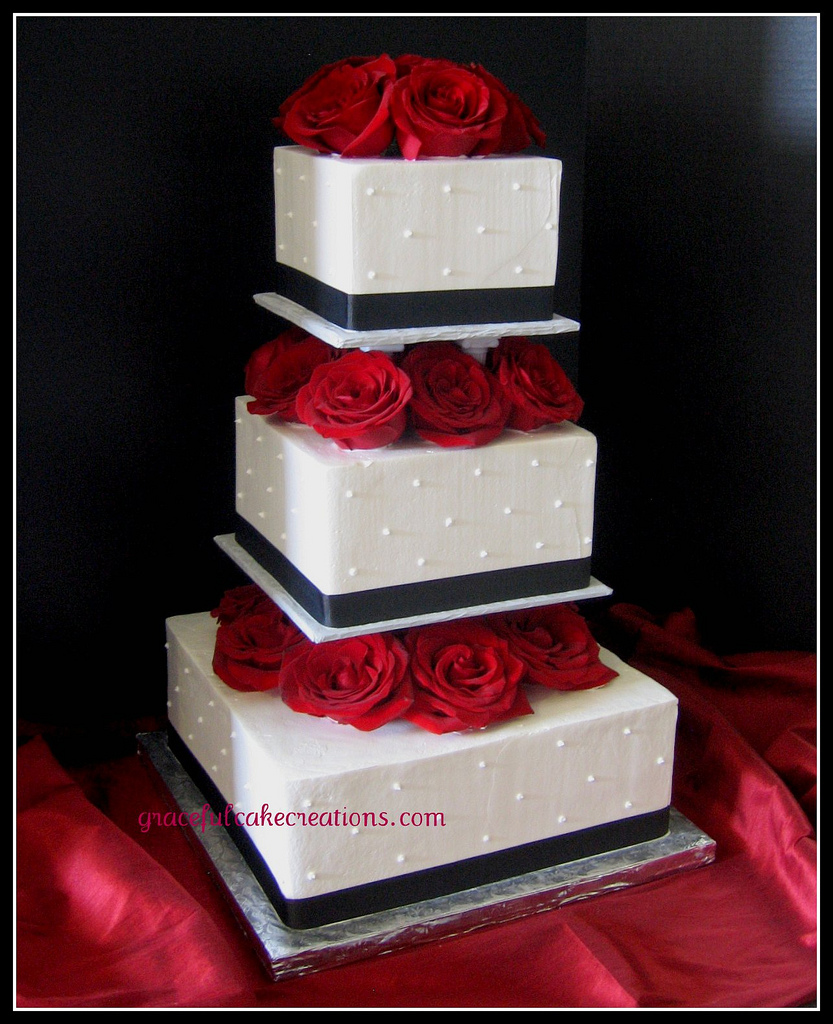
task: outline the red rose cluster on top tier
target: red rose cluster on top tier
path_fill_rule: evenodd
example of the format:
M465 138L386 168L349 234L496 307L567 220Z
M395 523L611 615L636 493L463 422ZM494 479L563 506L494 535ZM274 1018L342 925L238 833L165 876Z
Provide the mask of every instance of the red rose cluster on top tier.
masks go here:
M493 441L505 428L530 431L547 424L579 420L584 403L546 345L523 338L506 338L491 352L485 366L452 342L434 342L416 345L398 361L381 352L350 351L344 354L293 327L254 352L247 365L245 377L249 412L307 425L342 448L362 450L383 447L399 439L409 425L420 438L443 447L477 447Z
M296 143L319 152L366 158L384 155L395 139L401 155L408 160L436 157L483 156L518 152L535 143L543 148L546 138L537 120L523 101L480 65L465 65L442 59L429 59L410 54L394 60L386 54L374 57L349 57L321 68L282 104L273 124Z
M228 592L212 615L219 619L213 666L217 676L235 690L276 690L291 709L370 732L400 717L436 735L475 729L533 713L525 688L526 683L562 691L587 689L604 685L618 675L599 660L599 649L587 624L572 603L426 626L314 644L301 634L257 586L252 584Z

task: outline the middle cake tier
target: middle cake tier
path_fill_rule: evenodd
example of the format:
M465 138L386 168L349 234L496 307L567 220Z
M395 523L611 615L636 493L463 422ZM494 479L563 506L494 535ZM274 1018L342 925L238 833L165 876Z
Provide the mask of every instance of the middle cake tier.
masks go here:
M449 449L411 438L371 451L344 451L305 426L248 413L248 397L237 398L237 541L308 614L327 626L342 627L582 589L589 585L597 450L595 436L569 421L527 432L506 431L491 444L471 449Z

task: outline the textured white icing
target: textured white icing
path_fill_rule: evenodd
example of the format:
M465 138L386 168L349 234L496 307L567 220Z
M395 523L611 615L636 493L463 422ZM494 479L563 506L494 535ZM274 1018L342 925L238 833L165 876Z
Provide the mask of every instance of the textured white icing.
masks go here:
M590 556L592 544L596 447L595 436L573 423L562 423L527 434L509 430L491 444L475 449L445 449L414 439L369 452L344 452L306 426L249 415L245 397L237 399L237 511L325 594L338 594Z
M436 159L414 162L395 159L341 159L297 147L280 147L274 153L276 260L349 294L553 286L556 274L561 162L550 158L527 156L494 157L486 159Z
M277 693L239 693L226 687L211 671L216 623L207 612L170 618L168 625L170 722L234 809L257 813L268 803L270 812L386 812L393 821L403 813L442 813L444 827L253 826L246 828L287 898L304 898L415 871L664 808L670 801L677 699L658 684L603 650L602 659L621 675L600 689L562 694L530 686L533 715L471 733L435 736L405 722L395 722L370 734L288 710Z

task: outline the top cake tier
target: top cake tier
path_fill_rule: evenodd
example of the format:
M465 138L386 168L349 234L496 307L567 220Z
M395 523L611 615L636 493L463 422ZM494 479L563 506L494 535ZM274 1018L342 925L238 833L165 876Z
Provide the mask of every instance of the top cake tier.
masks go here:
M553 316L553 290L557 266L561 161L531 156L501 156L482 158L439 158L415 162L392 159L344 159L297 147L279 147L274 154L276 230L277 292L334 324L354 331L547 320Z

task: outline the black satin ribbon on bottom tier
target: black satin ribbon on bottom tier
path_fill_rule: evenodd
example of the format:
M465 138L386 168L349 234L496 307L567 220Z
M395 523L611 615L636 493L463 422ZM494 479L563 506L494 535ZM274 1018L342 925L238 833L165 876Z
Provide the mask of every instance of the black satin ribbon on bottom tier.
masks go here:
M336 629L484 605L548 594L557 594L586 588L590 582L590 559L586 558L518 567L336 595L323 594L279 551L245 520L239 519L235 537L238 544L283 587L285 591L319 623Z
M245 828L235 823L231 814L226 829L281 919L291 929L304 930L398 908L470 889L660 838L668 832L670 808L664 809L460 861L301 900L287 900ZM175 731L169 729L169 747L203 794L216 815L223 817L228 802Z
M333 324L349 330L366 331L455 325L498 324L552 320L554 287L478 289L391 293L387 294L352 294L343 292L293 268L277 264L276 292Z

